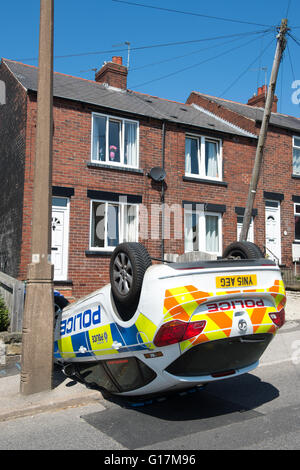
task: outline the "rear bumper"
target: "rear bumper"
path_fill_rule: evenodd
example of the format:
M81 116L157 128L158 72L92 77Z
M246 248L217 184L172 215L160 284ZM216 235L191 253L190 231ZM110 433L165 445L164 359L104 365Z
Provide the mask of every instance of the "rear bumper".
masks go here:
M266 333L241 336L239 337L230 337L225 339L206 342L198 345L190 349L173 362L166 368L166 372L177 377L197 377L198 379L203 376L210 376L213 374L221 374L230 371L234 371L246 368L250 365L257 363L259 359L273 338L273 334Z

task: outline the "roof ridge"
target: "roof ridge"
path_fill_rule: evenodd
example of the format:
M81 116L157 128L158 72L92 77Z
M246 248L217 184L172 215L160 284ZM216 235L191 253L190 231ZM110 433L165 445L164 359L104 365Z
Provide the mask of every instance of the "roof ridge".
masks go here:
M99 83L93 80L82 78L84 77L79 77L61 72L53 71L54 74L60 75L72 78L79 80L87 81L88 82L99 85L104 85L101 83ZM37 66L32 65L23 63L24 62L17 61L15 60L2 58L3 61L8 62L14 62L14 63L22 65L22 66L34 68L38 70L39 67Z
M215 100L219 100L230 103L236 104L249 108L253 109L262 110L263 112L264 108L262 107L261 107L249 105L247 103L243 103L236 101L218 97L195 91L191 92L202 96L214 99ZM271 114L275 115L284 116L282 117L292 118L300 120L300 118L297 117L292 115L272 111Z

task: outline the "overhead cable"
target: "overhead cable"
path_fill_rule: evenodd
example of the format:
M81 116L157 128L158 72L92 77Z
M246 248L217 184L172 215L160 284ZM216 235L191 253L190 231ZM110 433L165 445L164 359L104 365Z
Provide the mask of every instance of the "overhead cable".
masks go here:
M213 60L240 48L246 46L252 42L256 41L258 38L253 39L255 40L252 39L243 44L222 52L212 57L206 59L202 61L183 68L165 75L156 78L142 83L137 85L133 85L132 88L138 88L153 82L168 78L171 76L177 75L177 74L196 67L212 60Z
M166 43L154 44L142 46L132 47L130 51L135 51L148 49L155 48L175 46L182 45L191 44L201 42L219 40L235 37L239 37L259 34L270 31L273 28L267 28L269 29L248 32L229 34L231 35L224 35L185 41L179 41ZM74 57L78 57L90 55L96 55L121 52L128 51L127 48L118 49L114 48L114 49L98 51L91 51L71 54L61 55L55 55L53 59L62 59ZM30 58L22 58L16 60L23 61L31 61L38 60L38 57L32 57Z
M122 0L111 0L118 3L147 8L164 11L168 12L194 16L217 20L237 23L253 25L260 26L268 26L270 27L272 25L269 25L258 23L241 20L231 18L227 18L214 16L203 14L192 12L161 7L150 5Z

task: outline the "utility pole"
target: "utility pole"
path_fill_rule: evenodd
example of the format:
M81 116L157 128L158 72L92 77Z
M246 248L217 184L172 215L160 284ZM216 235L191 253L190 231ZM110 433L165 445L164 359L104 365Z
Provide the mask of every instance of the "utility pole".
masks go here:
M51 249L52 165L52 143L53 121L52 111L53 101L53 20L54 0L40 0L40 22L39 55L37 127L32 219L32 259L28 267L25 305L23 323L21 373L20 392L26 395L52 389L54 304L53 299L53 268L50 257Z
M261 166L262 164L264 148L272 107L279 68L283 52L286 46L286 34L288 30L287 25L287 19L282 19L280 29L277 38L277 45L270 79L262 123L259 136L256 152L255 160L249 189L248 198L243 221L243 224L240 236L240 241L246 241L247 239L256 192L259 179Z

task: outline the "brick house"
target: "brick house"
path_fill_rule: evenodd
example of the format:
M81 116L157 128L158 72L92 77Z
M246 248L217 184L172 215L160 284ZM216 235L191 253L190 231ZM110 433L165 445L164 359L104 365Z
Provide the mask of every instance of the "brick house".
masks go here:
M270 257L274 254L276 259L282 264L290 267L292 262L299 261L300 253L300 119L294 117L281 114L277 112L277 99L275 95L266 141L259 187L255 202L256 207L262 219L259 230L262 230L262 240ZM222 99L197 92L192 92L187 101L189 105L193 103L210 112L212 116L218 116L258 136L263 116L263 110L266 100L267 86L258 87L257 93L244 104Z
M115 245L124 240L144 242L152 257L161 258L168 254L200 250L216 256L221 255L224 247L236 239L241 226L255 154L259 126L258 121L219 105L212 99L193 92L186 103L180 103L132 91L127 89L127 69L118 57L105 64L95 75L95 81L54 73L53 117L52 258L55 268L54 285L69 297L78 298L104 285L109 279L109 259ZM0 200L0 269L15 277L26 279L27 265L31 260L31 220L37 105L37 68L3 58L0 68L0 81L6 84L6 103L0 107L0 183L2 196ZM269 201L280 205L282 249L281 263L292 266L292 247L295 240L296 215L300 205L300 182L296 177L298 169L297 137L300 133L300 120L275 114L271 118L286 122L286 127L272 123L263 172L255 204L249 238L262 247L265 243L265 202ZM166 175L163 183L154 181L148 174L153 167L163 168ZM260 108L243 105L252 111ZM293 178L293 146L295 154Z

